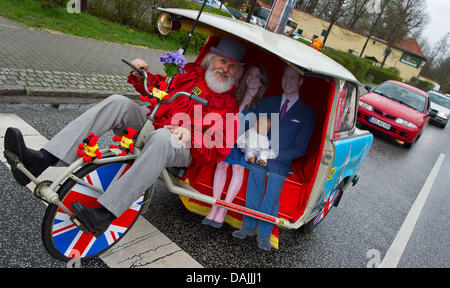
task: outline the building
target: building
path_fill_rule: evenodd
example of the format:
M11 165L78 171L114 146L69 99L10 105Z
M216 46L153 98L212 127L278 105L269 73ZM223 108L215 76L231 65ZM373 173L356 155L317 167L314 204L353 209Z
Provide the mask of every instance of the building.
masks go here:
M369 41L362 56L371 60L376 64L381 64L385 54L390 53L385 62L385 67L392 67L397 69L400 73L400 77L407 82L413 77L418 77L421 70L426 60L416 40L413 38L401 41L393 45L390 52L388 52L388 47L386 41L372 37ZM335 24L332 28L326 42L326 46L358 56L361 52L367 39L363 34L339 26ZM311 40L318 37L323 39L330 24L330 22L305 12L294 8L290 18L298 23L296 32L305 38Z

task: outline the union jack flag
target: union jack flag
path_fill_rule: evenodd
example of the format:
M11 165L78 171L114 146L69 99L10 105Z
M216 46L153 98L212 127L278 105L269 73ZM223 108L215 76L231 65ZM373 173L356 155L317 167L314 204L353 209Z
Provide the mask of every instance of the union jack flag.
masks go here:
M87 234L82 231L70 220L70 216L60 209L58 209L53 222L53 227L52 234L55 247L63 254L68 257L86 257L97 254L112 244L120 238L131 225L137 216L144 198L144 192L132 205L129 209L124 212L120 217L114 220L102 236L95 238L92 233ZM100 188L105 192L109 185L124 175L131 166L131 164L113 163L102 167L92 172L84 177L83 181ZM77 183L62 201L65 206L71 210L71 202L79 201L89 207L96 207L100 206L96 199L102 194L86 186Z
M337 197L339 194L339 189L337 189L328 197L327 201L321 211L316 217L313 223L315 225L319 223L325 216L329 211L333 205L333 204L337 198Z

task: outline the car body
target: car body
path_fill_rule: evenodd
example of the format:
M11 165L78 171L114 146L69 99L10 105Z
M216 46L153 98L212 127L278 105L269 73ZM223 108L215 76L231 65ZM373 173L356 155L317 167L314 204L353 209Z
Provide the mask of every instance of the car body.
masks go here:
M369 92L360 97L357 120L363 124L381 132L404 142L404 146L408 148L411 147L412 143L416 142L424 129L430 120L431 111L429 97L424 91L404 83L390 80L382 83Z
M450 98L445 95L438 92L432 90L427 92L428 95L431 103L431 109L435 111L436 111L437 115L435 117L431 117L431 118L430 122L443 128L447 125L449 117L450 117Z
M244 184L231 204L212 198L213 176L216 164L188 168L181 181L189 186L190 193L183 193L180 198L186 208L194 213L205 215L212 205L223 207L229 210L225 222L236 227L240 226L244 215L271 222L276 225L288 229L297 229L304 225L308 232L325 218L332 207L338 205L347 187L358 182L358 172L372 144L373 136L370 131L359 129L356 125L359 89L359 83L355 76L344 67L325 55L285 35L274 33L256 25L233 19L204 12L199 18L196 10L159 8L159 10L172 15L169 19L177 19L181 22L178 26L189 31L198 16L197 30L208 35L208 39L195 60L199 64L224 35L240 41L247 49L243 59L246 69L252 65L264 66L270 84L264 96L271 97L282 94L281 82L284 68L289 65L302 73L304 77L299 93L303 102L316 112L314 128L307 150L303 155L292 161L292 170L285 182L280 197L278 216L274 217L245 208L246 188ZM271 235L271 245L278 248L278 233ZM280 124L292 127L301 123L295 119ZM272 123L272 130L277 120L276 116ZM242 181L247 182L248 173Z

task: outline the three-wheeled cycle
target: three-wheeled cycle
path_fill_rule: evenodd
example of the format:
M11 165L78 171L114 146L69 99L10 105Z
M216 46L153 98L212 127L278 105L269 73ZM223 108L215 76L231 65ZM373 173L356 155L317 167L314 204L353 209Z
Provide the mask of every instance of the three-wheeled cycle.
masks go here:
M259 64L265 67L270 84L265 97L282 94L281 77L284 66L288 64L305 76L299 92L303 101L316 112L316 122L306 153L292 162L292 169L282 188L278 216L273 216L247 208L245 204L246 185L244 184L232 203L212 197L212 185L215 163L200 166L192 169L178 168L163 169L160 179L169 191L178 195L186 208L196 214L206 215L213 205L229 210L224 222L236 228L241 226L244 215L275 224L270 240L272 246L278 248L279 229L297 229L309 233L328 213L332 207L337 207L347 186L358 183L358 172L370 148L373 134L355 127L359 96L358 82L350 72L320 52L294 39L265 30L260 27L229 18L186 9L160 9L163 14L158 24L165 33L180 28L209 34L208 39L195 60L199 64L205 55L224 37L236 39L246 46L245 65ZM101 149L102 157L86 164L81 158L68 166L53 182L39 180L26 170L15 155L7 150L4 154L10 164L25 173L36 185L34 195L50 204L43 217L42 238L46 250L57 259L67 261L75 257L90 258L103 253L119 241L131 228L137 218L150 203L154 187L149 187L122 215L115 220L103 234L96 237L76 218L71 209L71 203L78 201L89 207L98 206L96 199L111 185L127 172L144 146L144 137L154 129L152 122L158 107L170 103L178 97L188 97L192 100L207 105L206 101L190 91L178 91L170 99L159 98L151 114L135 139L135 150L122 157L119 149ZM147 74L133 66L145 79L144 86L148 97L154 97L147 84ZM229 183L228 179L223 192L225 196ZM243 178L245 183L248 176L247 169Z

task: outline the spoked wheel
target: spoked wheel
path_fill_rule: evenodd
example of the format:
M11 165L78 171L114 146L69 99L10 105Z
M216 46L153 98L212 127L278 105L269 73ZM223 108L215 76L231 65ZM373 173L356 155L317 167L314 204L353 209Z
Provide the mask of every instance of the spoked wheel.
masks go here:
M146 201L152 196L144 192L121 216L114 220L102 236L95 238L92 233L85 233L81 230L70 220L70 216L53 204L49 205L45 213L42 226L42 237L43 243L47 251L55 258L64 261L68 261L73 258L80 258L87 259L95 257L109 249L123 237L130 229L138 217ZM77 177L90 184L100 188L104 191L127 172L133 161L104 164L90 164L83 167L73 174ZM78 183L71 179L67 179L57 192L62 203L72 212L70 203L78 201L89 207L97 207L101 205L96 200L102 194L87 186ZM152 187L146 191L152 192Z

